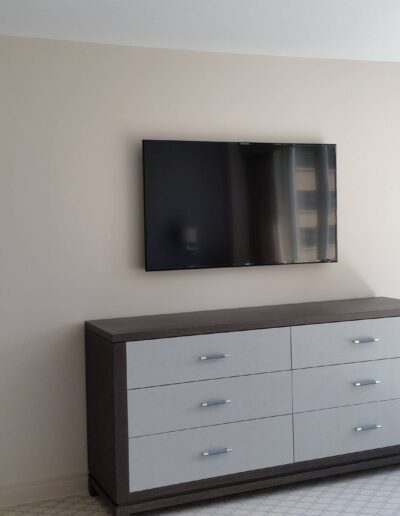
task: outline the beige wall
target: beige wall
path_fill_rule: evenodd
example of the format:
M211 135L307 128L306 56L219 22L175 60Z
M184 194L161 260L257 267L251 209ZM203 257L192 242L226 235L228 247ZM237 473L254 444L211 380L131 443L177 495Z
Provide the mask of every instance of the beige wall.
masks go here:
M243 56L175 51L147 50L121 47L9 38L0 38L0 405L0 485L4 488L47 479L83 474L86 470L83 330L84 319L376 295L400 296L400 177L399 168L400 102L400 65ZM337 143L338 158L338 217L339 263L331 264L147 273L143 269L140 140L144 138L319 142Z

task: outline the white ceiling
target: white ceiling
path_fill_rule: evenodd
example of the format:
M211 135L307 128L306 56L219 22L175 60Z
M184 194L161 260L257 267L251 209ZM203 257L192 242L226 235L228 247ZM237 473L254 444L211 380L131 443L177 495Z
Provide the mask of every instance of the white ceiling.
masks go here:
M137 46L287 56L354 59L400 62L400 0L0 0L0 34Z

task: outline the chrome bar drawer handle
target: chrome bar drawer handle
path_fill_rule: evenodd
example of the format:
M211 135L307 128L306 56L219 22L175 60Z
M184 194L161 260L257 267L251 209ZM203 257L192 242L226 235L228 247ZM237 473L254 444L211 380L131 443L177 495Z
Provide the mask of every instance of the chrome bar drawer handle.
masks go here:
M365 338L353 339L353 343L357 344L368 343L379 342L380 340L380 338L367 337L363 337Z
M224 354L220 354L202 355L198 358L203 361L206 360L212 360L219 359L228 358L230 355L226 353L222 353Z
M209 407L223 405L232 403L231 402L230 398L225 400L219 400L204 402L201 403L201 407L205 407L203 408Z
M211 456L222 454L229 453L233 451L232 448L225 448L221 449L213 450L202 452L202 456L206 457Z
M360 427L355 427L354 430L358 432L372 430L378 429L383 427L382 426L381 424L376 424L374 425L368 425Z
M382 383L382 381L381 380L369 379L367 380L365 380L354 382L354 386L359 387L361 386L374 385Z

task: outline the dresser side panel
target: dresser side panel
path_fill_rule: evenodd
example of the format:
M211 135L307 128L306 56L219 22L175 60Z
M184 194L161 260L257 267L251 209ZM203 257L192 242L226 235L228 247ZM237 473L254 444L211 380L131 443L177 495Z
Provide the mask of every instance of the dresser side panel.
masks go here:
M86 331L85 338L86 380L88 460L88 468L90 474L114 502L118 502L123 497L124 477L126 478L126 490L127 488L127 464L124 472L124 453L127 457L127 449L123 451L123 444L124 426L127 434L126 407L126 368L125 343L114 344L93 333ZM125 414L123 409L124 405L123 397L125 400ZM125 393L121 390L125 384Z

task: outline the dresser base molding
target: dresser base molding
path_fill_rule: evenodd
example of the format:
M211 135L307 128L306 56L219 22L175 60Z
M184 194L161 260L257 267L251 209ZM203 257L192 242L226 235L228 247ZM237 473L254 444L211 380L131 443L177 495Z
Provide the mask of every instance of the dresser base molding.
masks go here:
M120 505L115 504L105 491L90 474L89 476L89 493L93 496L99 495L112 510L115 516L126 516L189 503L206 501L212 499L271 488L343 474L400 464L400 446L390 447L360 452L264 469L186 483L178 485L153 489L131 494L128 503Z

